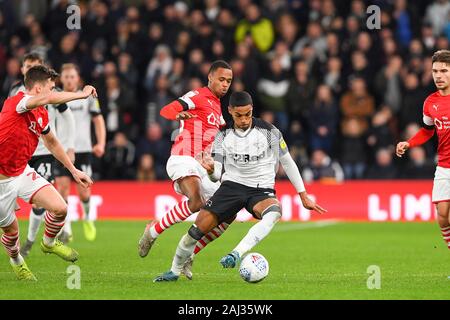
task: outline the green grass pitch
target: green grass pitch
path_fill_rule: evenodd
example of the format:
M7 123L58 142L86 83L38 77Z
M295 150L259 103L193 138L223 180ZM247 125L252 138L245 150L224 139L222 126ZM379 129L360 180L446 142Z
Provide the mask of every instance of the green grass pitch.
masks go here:
M29 266L39 280L35 283L26 283L17 281L9 265L6 253L2 253L0 264L1 299L208 299L212 300L225 299L275 299L450 299L450 253L441 238L437 223L338 223L327 225L312 223L279 223L268 237L253 250L262 254L269 260L270 274L265 280L257 284L249 284L240 279L237 269L222 269L218 261L236 245L253 223L234 223L227 232L198 255L194 265L194 281L181 278L175 283L151 283L154 277L169 268L175 248L181 235L187 230L191 223L182 223L167 231L158 239L148 257L141 259L137 253L137 241L144 227L145 222L115 221L97 221L98 236L96 241L91 243L84 239L81 223L74 223L74 241L71 245L81 253L77 264L81 271L81 288L69 290L66 285L69 275L66 271L69 264L52 255L44 255L36 244L27 260ZM370 265L379 265L381 272L381 288L369 290L367 286L368 275L367 270ZM20 221L22 241L27 232L27 221Z

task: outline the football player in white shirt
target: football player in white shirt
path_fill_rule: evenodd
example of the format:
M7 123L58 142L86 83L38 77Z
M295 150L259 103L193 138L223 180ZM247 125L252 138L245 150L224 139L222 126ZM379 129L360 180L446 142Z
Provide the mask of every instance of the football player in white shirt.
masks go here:
M211 180L216 181L221 180L222 184L199 213L194 224L179 242L172 264L171 270L155 278L154 282L169 281L176 281L183 270L184 265L192 255L197 242L220 223L234 217L242 208L246 208L254 217L260 221L253 226L239 244L227 255L222 258L220 262L224 268L234 268L240 261L244 254L250 250L266 237L281 217L281 207L275 195L274 184L279 162L299 195L303 205L306 209L313 210L321 214L327 211L309 198L297 165L290 155L286 144L279 130L272 125L260 119L252 118L253 104L251 96L246 91L233 93L230 98L229 112L233 118L233 122L218 133L214 141L213 152L214 158L206 154L201 157L201 164L207 170Z

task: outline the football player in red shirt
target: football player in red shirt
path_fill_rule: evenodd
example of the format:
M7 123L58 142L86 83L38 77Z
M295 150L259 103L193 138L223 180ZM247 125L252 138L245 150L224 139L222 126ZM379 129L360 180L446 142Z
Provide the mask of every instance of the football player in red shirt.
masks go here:
M434 82L438 91L428 96L425 101L423 107L423 128L420 129L417 134L408 141L398 142L396 150L397 156L402 157L406 150L413 147L421 145L430 139L436 131L438 138L438 162L433 185L432 200L436 206L438 215L438 220L443 238L450 250L450 147L450 50L441 50L434 53L432 60L432 73Z
M199 89L191 91L164 107L160 112L164 118L180 122L180 130L173 144L170 157L166 167L168 175L174 183L175 191L186 196L188 200L181 201L165 214L161 220L147 225L138 246L140 256L145 257L156 239L163 231L172 225L184 220L204 206L206 200L218 189L218 184L211 182L206 171L195 158L199 154L211 145L220 127L225 124L222 114L220 99L227 93L232 81L232 71L230 65L224 61L219 60L213 62L208 73L208 85ZM229 226L226 222L216 228L210 236L209 242L219 236Z
M67 205L53 186L27 164L33 154L41 137L49 151L70 170L76 182L86 187L92 186L92 180L84 173L74 167L63 147L51 131L49 125L48 112L44 106L48 104L60 104L76 99L86 98L91 95L96 96L96 89L91 86L86 86L82 92L73 93L52 91L55 86L54 80L57 76L56 72L42 65L31 68L25 75L25 84L26 92L20 92L16 95L7 99L0 114L0 226L4 232L1 241L10 257L10 262L19 280L37 280L31 272L19 252L19 229L17 219L14 212L17 197L36 205L47 210L45 217L45 233L40 247L44 253L53 253L68 261L76 261L79 253L55 239L63 225L67 211Z

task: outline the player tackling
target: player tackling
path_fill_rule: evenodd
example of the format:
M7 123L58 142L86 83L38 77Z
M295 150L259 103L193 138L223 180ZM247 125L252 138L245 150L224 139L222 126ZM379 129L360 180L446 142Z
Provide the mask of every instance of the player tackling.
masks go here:
M210 181L206 171L195 158L200 153L210 146L220 127L225 124L222 114L220 99L227 93L232 81L232 71L230 65L224 61L219 60L213 62L208 73L208 86L187 93L183 96L167 105L161 110L160 114L167 119L180 121L180 129L172 147L171 154L166 166L168 175L174 183L174 188L177 193L185 195L188 199L180 202L165 214L161 220L147 225L138 245L138 252L141 257L145 257L160 234L174 224L183 221L202 207L207 199L217 190L218 184ZM212 234L208 235L209 240L204 239L204 245L221 235L229 225L225 220L217 226Z
M281 216L281 208L275 194L274 185L278 164L281 163L288 177L298 193L305 208L322 213L327 212L308 197L298 168L291 156L280 131L272 125L260 119L252 118L253 104L251 96L246 91L233 93L230 98L230 105L228 110L233 119L232 123L220 131L215 138L212 152L214 159L205 152L200 161L212 181L222 181L219 188L200 211L194 224L179 242L172 264L171 270L155 278L154 282L169 281L176 281L181 273L185 263L193 254L196 244L208 233L220 223L236 216L239 211L244 208L260 221L253 226L239 244L227 255L221 259L220 263L226 268L232 268L236 266L245 253L249 251L268 235Z
M61 162L68 168L77 183L85 187L92 185L92 180L83 172L75 168L63 147L50 129L48 113L44 106L48 104L60 104L76 99L83 99L96 94L95 88L91 86L85 86L82 92L54 92L56 72L44 66L40 65L29 69L25 76L25 91L7 99L0 114L0 226L4 233L1 237L1 241L7 252L12 267L19 280L36 280L20 253L19 236L19 226L14 212L17 196L47 211L44 218L45 224L45 230L41 248L44 253L53 253L68 261L76 261L79 255L76 251L56 240L56 236L64 224L65 217L67 213L67 205L54 187L27 164L36 149L40 137L43 138L46 148Z
M425 99L423 107L423 126L414 137L407 141L398 142L396 149L397 156L402 157L408 149L424 144L433 136L436 130L438 141L438 162L435 174L432 193L432 202L436 205L438 216L438 221L444 241L450 250L450 147L450 50L440 50L435 52L432 58L432 74L435 85L438 91L430 95Z

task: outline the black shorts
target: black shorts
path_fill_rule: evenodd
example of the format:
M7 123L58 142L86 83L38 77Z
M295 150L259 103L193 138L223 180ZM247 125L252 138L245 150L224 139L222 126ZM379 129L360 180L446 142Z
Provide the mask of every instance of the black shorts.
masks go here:
M274 189L266 188L255 188L229 181L224 181L219 188L209 200L208 199L204 208L218 216L220 222L225 221L237 214L242 208L244 208L255 217L259 219L253 212L253 207L260 201L270 198L276 199L276 193Z
M55 182L54 181L54 172L55 158L51 155L39 155L37 156L33 156L28 163L35 171L45 179L51 183Z
M91 160L92 154L89 152L85 153L75 153L75 162L74 164L76 168L84 172L89 176L92 176L92 171ZM58 161L55 161L55 169L54 171L55 177L72 177L72 176L68 169L64 167L64 165Z

